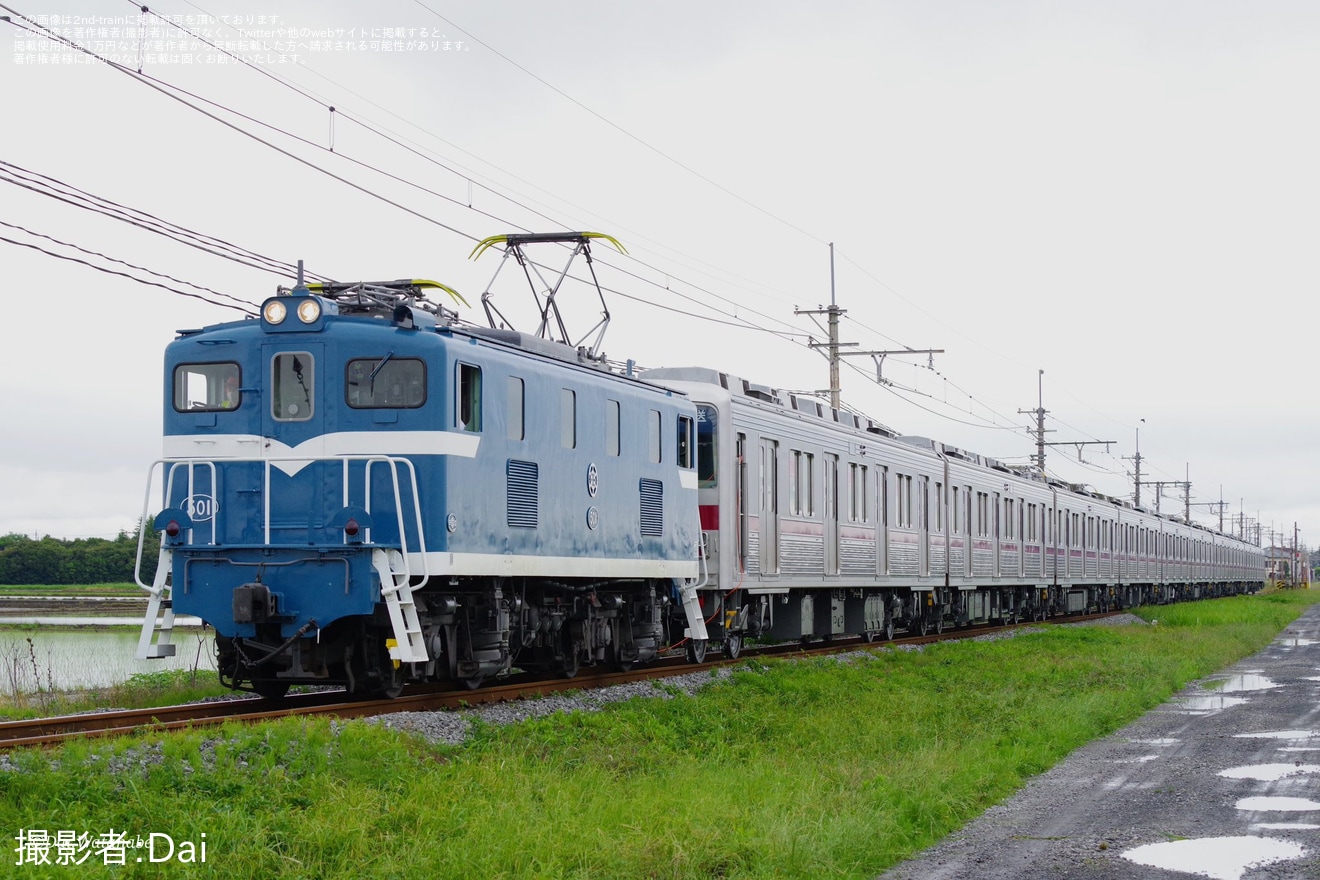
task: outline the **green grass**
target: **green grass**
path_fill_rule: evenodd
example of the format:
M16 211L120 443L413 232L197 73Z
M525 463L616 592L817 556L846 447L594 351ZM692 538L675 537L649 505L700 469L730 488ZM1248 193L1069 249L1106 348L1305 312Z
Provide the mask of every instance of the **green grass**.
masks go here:
M87 831L93 838L111 828L209 843L206 866L172 866L180 876L207 871L227 877L683 878L870 877L953 831L1083 744L1131 721L1186 685L1262 648L1320 594L1317 590L1152 608L1157 626L1059 628L999 641L946 643L918 652L880 650L860 660L750 661L694 698L635 700L599 713L559 714L507 727L480 727L463 746L442 747L365 724L303 720L71 746L54 753L26 752L11 757L24 772L0 772L0 828ZM157 877L162 866L133 864L111 870L88 863L61 876Z
M93 596L97 597L112 596L144 597L146 592L133 583L109 583L107 584L70 585L0 585L0 595L25 596L65 596L74 597Z
M214 671L182 669L136 674L124 682L105 688L24 692L0 697L0 721L20 720L90 712L108 708L137 709L185 704L211 697L232 695L233 691L220 685Z

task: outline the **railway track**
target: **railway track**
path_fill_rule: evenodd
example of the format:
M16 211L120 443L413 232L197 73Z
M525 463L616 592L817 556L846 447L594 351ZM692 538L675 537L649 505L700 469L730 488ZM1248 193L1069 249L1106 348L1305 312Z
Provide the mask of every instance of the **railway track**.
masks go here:
M244 698L135 710L119 710L28 720L0 722L0 750L37 746L46 748L79 738L120 736L219 725L228 721L252 723L294 716L328 715L340 718L354 718L408 711L433 711L530 698L568 690L583 690L689 673L735 663L756 656L815 656L883 645L913 646L979 636L1035 625L1029 622L1011 625L946 630L941 634L896 638L893 642L871 643L857 637L805 644L791 643L746 649L737 660L718 659L699 665L688 664L678 657L626 672L585 672L571 679L535 679L530 676L519 676L474 690L433 687L411 688L395 699L347 700L343 691L326 691L292 695L279 700ZM1122 612L1054 618L1048 623L1074 623L1110 617Z

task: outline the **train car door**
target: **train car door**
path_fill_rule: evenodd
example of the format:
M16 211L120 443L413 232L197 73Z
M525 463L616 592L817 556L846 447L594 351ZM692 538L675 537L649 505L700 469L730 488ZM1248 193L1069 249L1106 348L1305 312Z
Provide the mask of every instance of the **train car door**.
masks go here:
M290 460L294 451L306 451L311 458L324 456L324 436L335 430L336 420L331 407L324 405L324 389L327 378L323 344L310 342L300 338L293 344L287 338L265 346L264 398L260 402L262 409L262 458L271 459L270 482L261 492L266 493L261 516L264 543L295 537L305 540L309 511L323 509L325 497L337 497L342 494L342 474L341 469Z
M760 505L759 570L762 575L776 575L779 571L778 538L780 528L778 502L778 451L779 445L777 441L763 438L760 444Z
M929 551L929 477L920 475L919 480L918 519L919 572L920 577L926 577L930 575Z
M839 575L839 528L838 505L838 455L826 453L824 457L825 470L824 479L824 575Z
M736 495L736 548L738 573L746 572L747 560L747 544L748 512L746 507L747 489L746 435L738 432L736 443L736 462L737 472Z
M966 536L965 565L965 577L971 579L974 573L973 560L976 541L976 536L973 530L973 497L972 487L969 485L964 488L964 531Z
M875 468L877 483L876 497L878 505L877 528L877 572L880 577L888 576L889 572L889 532L890 514L888 474L890 469L886 466L880 466Z

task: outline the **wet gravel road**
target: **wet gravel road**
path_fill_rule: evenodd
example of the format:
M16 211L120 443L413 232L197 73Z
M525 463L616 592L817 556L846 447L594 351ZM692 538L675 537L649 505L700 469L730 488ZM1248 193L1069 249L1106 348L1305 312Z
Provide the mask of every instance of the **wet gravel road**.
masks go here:
M1028 784L1019 794L932 849L882 875L882 880L1085 878L1089 880L1159 880L1207 876L1221 880L1320 880L1320 606L1316 605L1295 622L1264 651L1194 686L1114 735L1081 748L1060 765Z

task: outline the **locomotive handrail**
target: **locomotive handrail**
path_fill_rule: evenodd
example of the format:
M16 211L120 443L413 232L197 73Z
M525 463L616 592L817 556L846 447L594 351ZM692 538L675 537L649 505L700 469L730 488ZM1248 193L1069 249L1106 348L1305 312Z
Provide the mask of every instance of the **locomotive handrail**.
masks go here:
M349 506L351 499L350 463L362 462L366 465L363 477L363 508L371 513L372 471L375 465L382 464L389 468L400 548L404 563L404 573L410 580L412 564L402 500L403 489L399 474L399 465L406 467L408 488L412 494L417 543L422 562L419 577L430 576L417 473L414 463L406 457L374 455L350 455L310 456L300 455L226 458L217 460L202 458L173 458L156 460L148 467L148 478L140 524L145 525L157 468L162 468L164 483L163 504L168 505L175 491L175 476L180 466L188 469L188 497L192 498L196 489L195 468L201 466L209 468L211 491L219 495L216 462L243 464L259 463L263 465L263 544L271 546L271 467L280 462L339 462L342 467L342 505ZM152 593L157 588L144 584L141 574L141 563L146 528L140 527L134 577L139 587ZM218 544L217 520L220 513L218 506L211 516L211 547Z
M180 464L188 464L188 498L194 497L195 481L193 468L197 465L206 465L210 471L212 492L217 492L217 474L214 462L202 459L160 459L149 464L142 512L139 518L138 541L134 571L134 580L137 586L154 595L160 591L158 586L144 584L141 574L141 564L144 547L147 517L150 506L151 492L157 467L161 467L165 483L164 492L165 504L171 496L175 469ZM211 528L211 545L216 545L216 529L214 517L212 517ZM163 472L166 465L170 465L168 473Z

